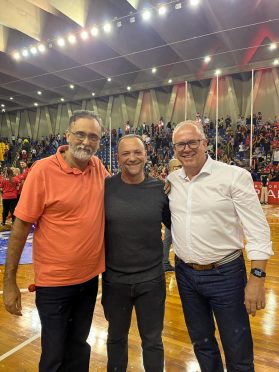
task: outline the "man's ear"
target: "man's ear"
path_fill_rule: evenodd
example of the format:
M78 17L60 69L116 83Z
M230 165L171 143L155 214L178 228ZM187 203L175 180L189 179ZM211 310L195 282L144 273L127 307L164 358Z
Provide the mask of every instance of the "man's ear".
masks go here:
M69 139L70 133L68 129L65 134L66 134L66 142L69 143Z

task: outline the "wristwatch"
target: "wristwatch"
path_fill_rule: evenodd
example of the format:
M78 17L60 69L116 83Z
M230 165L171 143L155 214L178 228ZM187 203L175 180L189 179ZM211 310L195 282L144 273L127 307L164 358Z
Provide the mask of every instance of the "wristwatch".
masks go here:
M250 272L253 275L259 278L261 278L266 277L266 273L261 269L257 268L252 268Z

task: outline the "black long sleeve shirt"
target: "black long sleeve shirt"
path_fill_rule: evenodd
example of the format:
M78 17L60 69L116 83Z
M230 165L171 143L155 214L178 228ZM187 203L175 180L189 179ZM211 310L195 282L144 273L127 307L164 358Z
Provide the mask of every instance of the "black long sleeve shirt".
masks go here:
M106 217L105 230L106 262L106 272L102 275L106 281L119 283L134 284L154 279L163 273L162 259L163 255L163 249L161 235L161 225L162 221L169 229L171 224L170 213L168 203L168 199L163 190L164 185L162 181L149 177L139 184L128 184L123 182L121 178L121 173L117 175L106 179L105 190L105 213Z

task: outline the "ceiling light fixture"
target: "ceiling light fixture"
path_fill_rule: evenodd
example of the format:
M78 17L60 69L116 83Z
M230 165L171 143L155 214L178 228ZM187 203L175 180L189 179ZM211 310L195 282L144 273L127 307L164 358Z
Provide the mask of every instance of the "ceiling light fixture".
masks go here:
M46 50L46 48L44 44L39 44L37 48L38 48L39 52L44 53Z
M135 23L135 17L132 17L129 19L130 23Z
M274 65L276 66L279 65L279 59L274 59L273 64Z
M221 70L220 69L216 69L215 72L216 77L217 76L221 74Z
M169 79L168 82L170 85L172 83L172 79Z
M111 78L110 77L106 79L108 80L106 81L111 82Z
M5 106L5 104L1 104L1 107L4 108Z
M64 47L65 45L65 40L63 38L59 38L58 40L57 38L57 45L60 47Z
M37 48L33 46L33 47L30 48L30 50L31 54L36 55L37 53Z
M158 71L157 70L154 66L151 71L152 71L153 75L154 74Z
M200 2L200 0L190 0L190 6L194 6L193 7L198 5Z
M276 49L277 48L277 44L275 43L271 43L269 46L269 48L271 51Z
M99 34L99 30L95 25L93 28L92 26L91 33L93 37L94 35L94 37L98 35Z
M95 92L92 92L92 96L95 96Z
M8 99L12 100L15 98L11 97Z
M88 35L89 36L87 31L85 30L84 30L80 33L80 37L84 40L88 39Z
M129 86L127 86L127 90L130 91L131 89L131 87Z
M111 32L112 27L110 23L105 23L103 27L104 32L107 33Z
M182 8L182 4L180 2L175 4L175 9L178 10Z
M75 44L76 42L76 36L72 34L68 36L68 40L70 44Z
M151 11L149 10L144 10L142 13L142 17L144 21L148 21L151 17Z
M42 92L41 91L37 91L38 96L39 95L42 95Z
M22 52L22 56L24 57L28 57L29 55L29 53L27 49L24 49Z
M204 61L205 63L209 63L211 61L211 57L209 56L205 56Z
M21 56L19 52L14 52L13 55L12 55L15 60L20 60L21 58Z
M160 16L164 16L165 15L167 11L167 7L164 5L163 5L159 7L158 12L158 13Z
M116 25L117 25L118 28L122 27L122 22L120 21L118 21Z
M60 101L63 102L64 102L64 98L60 98Z
M37 108L38 104L37 101L36 103L35 101L34 106L36 106Z

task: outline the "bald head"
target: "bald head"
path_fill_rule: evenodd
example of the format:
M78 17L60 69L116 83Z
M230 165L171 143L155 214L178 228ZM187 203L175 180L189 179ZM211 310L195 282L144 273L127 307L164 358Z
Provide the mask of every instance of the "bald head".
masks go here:
M141 183L144 179L144 166L147 160L147 157L144 144L140 136L133 135L129 135L122 137L118 144L118 153L117 151L118 162L122 172L121 177L124 182L134 184Z
M143 147L144 150L145 148L145 144L143 140L139 135L133 134L129 134L124 136L123 136L119 139L118 144L118 152L120 147L121 147L121 143L123 144L124 142L129 141L135 141L140 143L140 141Z

